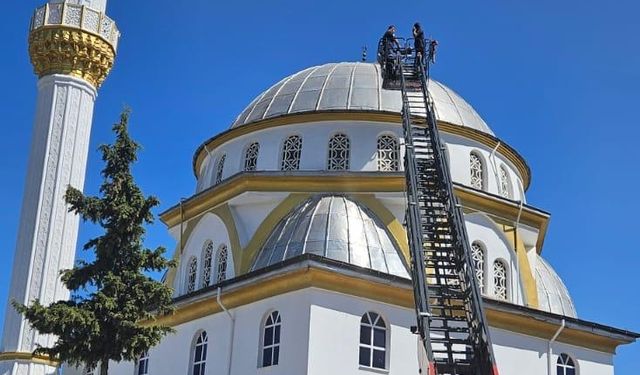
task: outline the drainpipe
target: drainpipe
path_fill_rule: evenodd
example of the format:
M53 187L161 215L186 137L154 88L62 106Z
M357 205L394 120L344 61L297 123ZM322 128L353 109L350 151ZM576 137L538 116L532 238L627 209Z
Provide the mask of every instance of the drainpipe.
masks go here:
M221 288L218 286L217 291L216 302L224 312L228 315L231 322L230 334L229 341L230 342L229 349L228 361L227 370L227 375L231 375L232 361L234 341L235 322L235 318L227 308L222 304L221 297Z
M514 244L516 256L516 263L515 261L516 269L516 275L518 275L518 279L520 282L520 272L519 267L520 269L519 258L517 253L518 235L518 230L524 203L523 198L524 200L524 192L520 183L519 180L517 180L520 196L519 208L514 230ZM513 289L519 295L520 288ZM526 249L522 249L525 251L525 256L527 256ZM513 282L513 277L512 280Z
M495 155L497 151L497 149L501 146L501 142L498 142L494 149L492 151L490 155L489 159L492 165L494 173L494 177L495 177L499 193L503 193L501 191L501 186L500 179L498 174L497 165L495 161Z
M552 345L556 340L558 336L559 336L566 326L566 322L564 318L563 318L561 322L561 326L558 329L554 335L550 340L548 344L547 360L548 364L548 375L552 375L553 374L553 370L551 357L552 353Z

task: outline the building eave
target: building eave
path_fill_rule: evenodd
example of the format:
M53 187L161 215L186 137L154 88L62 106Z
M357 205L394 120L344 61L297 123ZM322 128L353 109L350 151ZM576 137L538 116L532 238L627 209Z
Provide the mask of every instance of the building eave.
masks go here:
M220 312L221 308L216 302L217 293L220 291L223 304L228 308L235 308L267 298L302 289L315 288L336 292L407 308L413 310L413 295L412 284L410 280L310 254L306 254L263 269L257 270L174 299L175 314L162 317L150 324L163 324L175 326ZM617 346L634 342L640 334L580 319L565 317L505 302L484 298L484 304L487 317L490 326L544 339L549 339L565 319L566 328L557 341L614 354Z

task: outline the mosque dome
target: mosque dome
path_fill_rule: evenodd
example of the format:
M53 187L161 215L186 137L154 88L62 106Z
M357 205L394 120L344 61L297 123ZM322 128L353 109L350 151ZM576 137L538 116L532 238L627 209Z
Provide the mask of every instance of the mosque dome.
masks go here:
M347 63L331 63L308 68L283 79L256 97L234 122L232 128L262 120L286 115L313 112L342 111L355 111L400 113L402 106L400 90L383 90L381 72L379 64L369 63L345 62ZM471 128L491 135L495 135L485 122L469 103L448 87L437 81L431 80L429 91L434 99L436 115L438 120L456 125Z
M538 294L538 301L540 310L574 318L576 318L577 314L572 300L566 287L560 278L551 266L542 257L538 256L535 269Z
M303 254L313 254L405 278L410 278L397 247L382 223L375 215L362 205L344 196L334 196L318 195L308 199L293 210L274 228L253 265L252 270L260 269Z

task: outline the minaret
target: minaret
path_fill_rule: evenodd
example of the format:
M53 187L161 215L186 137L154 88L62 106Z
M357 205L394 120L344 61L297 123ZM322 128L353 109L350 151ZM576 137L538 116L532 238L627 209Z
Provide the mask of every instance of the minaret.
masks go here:
M37 299L45 305L69 297L69 293L60 282L59 271L73 267L80 218L69 213L63 197L68 186L83 189L94 106L97 90L108 74L114 62L119 34L116 24L105 15L106 0L52 0L36 10L31 21L29 37L29 53L35 72L38 76L36 112L10 290L4 325L4 333L0 350L0 375L46 375L55 373L57 364L46 357L35 357L31 354L38 345L49 346L54 343L55 337L40 334L32 329L27 321L10 306L12 300L27 304Z

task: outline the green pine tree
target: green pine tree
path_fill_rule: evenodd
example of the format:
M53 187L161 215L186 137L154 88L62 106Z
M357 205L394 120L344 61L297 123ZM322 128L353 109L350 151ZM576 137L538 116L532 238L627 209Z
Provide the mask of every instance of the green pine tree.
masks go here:
M100 375L107 375L109 361L134 361L142 354L159 343L163 336L172 331L169 327L144 323L152 322L158 316L171 312L172 292L170 288L146 275L147 271L161 271L174 265L164 257L165 249L161 247L151 250L143 246L144 225L152 223L153 215L151 210L160 203L155 197L145 197L135 182L130 170L131 166L137 159L136 155L140 147L128 134L129 109L121 114L120 122L113 126L116 137L115 144L100 147L105 166L102 172L103 180L98 197L85 196L79 190L69 187L65 196L70 211L79 214L83 220L100 225L104 230L104 234L91 240L84 245L84 250L92 250L95 254L94 262L78 262L74 269L62 271L62 282L73 293L70 301L59 301L45 307L36 300L29 306L13 304L40 333L57 335L57 340L52 348L38 347L34 354L45 354L62 362L93 369L100 365Z

